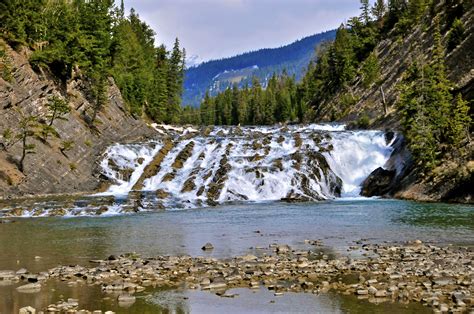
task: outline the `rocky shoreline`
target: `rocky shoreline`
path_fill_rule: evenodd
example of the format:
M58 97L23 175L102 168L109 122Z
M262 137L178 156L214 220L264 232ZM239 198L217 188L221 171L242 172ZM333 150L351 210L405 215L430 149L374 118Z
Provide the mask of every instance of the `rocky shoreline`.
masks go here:
M143 291L148 287L159 288L181 288L206 290L223 297L235 297L225 292L229 289L242 288L259 289L263 286L272 291L276 297L288 292L325 293L330 291L365 299L372 303L395 302L418 302L432 308L435 313L449 312L456 313L474 313L474 250L464 247L437 247L417 240L401 245L364 244L360 241L348 249L360 257L343 256L332 259L318 250L295 250L287 245L273 244L266 248L255 248L258 256L249 254L228 259L217 259L210 257L170 256L158 256L151 258L144 258L132 253L119 256L109 256L106 260L90 260L91 266L59 266L37 274L31 274L25 269L17 271L0 271L0 280L3 285L23 283L16 290L30 293L39 292L46 280L59 280L71 285L100 285L103 292L116 298L119 304L130 305L135 302L135 293ZM38 313L100 313L79 310L79 300L70 299L38 310ZM322 245L319 240L305 240L307 244L316 248ZM209 251L211 246L207 245L202 249Z

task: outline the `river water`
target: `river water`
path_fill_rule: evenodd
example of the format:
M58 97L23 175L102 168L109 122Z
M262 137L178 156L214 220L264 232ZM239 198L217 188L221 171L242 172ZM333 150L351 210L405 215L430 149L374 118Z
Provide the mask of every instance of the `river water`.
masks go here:
M449 244L473 246L474 242L474 206L463 205L419 203L395 200L359 199L344 199L333 201L293 204L278 202L231 204L211 208L174 210L114 216L62 218L56 217L34 218L17 218L14 223L0 224L0 269L17 270L24 267L33 272L42 271L59 264L75 264L88 265L90 259L105 258L110 255L136 252L147 257L157 255L181 255L227 257L249 253L256 254L273 243L287 244L296 248L313 249L304 243L304 239L321 240L323 244L322 250L330 256L348 254L347 247L359 240L378 243L385 241L394 242L418 239L431 243L445 245ZM333 295L289 294L282 298L276 298L270 293L264 290L253 292L244 289L237 292L240 296L234 299L224 299L206 292L184 291L149 291L141 294L135 305L128 309L119 308L116 301L109 299L96 287L68 287L63 284L52 282L39 293L26 295L18 292L12 286L0 287L0 312L5 313L15 312L20 306L30 305L43 307L62 298L79 297L81 307L111 309L126 313L193 312L291 312L321 312L325 313L378 311L386 308L392 312L407 313L425 310L415 305L406 306L397 304L376 306L352 297ZM215 248L211 253L205 253L199 248L207 242L212 242ZM349 254L361 254L356 251Z
M193 134L191 129L171 134L166 130L169 140L159 140L143 143L113 145L104 152L99 169L111 184L101 195L0 202L0 220L9 215L13 222L0 224L0 270L17 270L24 268L31 272L45 271L58 265L90 265L89 260L132 252L148 257L159 255L205 255L221 259L250 253L257 255L268 252L269 244L287 244L297 249L318 250L332 257L349 254L355 258L362 257L362 251L347 251L350 246L361 240L365 243L400 242L417 239L440 245L474 245L474 206L419 203L395 200L367 199L358 197L361 182L375 169L384 165L391 154L393 138L379 131L345 131L343 125L308 125L304 126L288 126L231 128L221 127ZM50 280L37 294L22 294L15 289L17 285L0 285L0 313L17 313L20 307L30 305L38 309L67 298L79 298L80 308L110 310L120 313L238 313L287 312L322 313L422 313L429 310L417 304L404 305L388 303L375 305L351 296L328 294L317 295L288 293L279 298L264 289L258 290L234 289L239 296L231 299L200 291L148 289L138 294L136 303L128 308L121 308L114 297L107 296L96 286L71 286ZM320 240L324 246L316 248L305 244L305 240ZM201 247L210 241L215 248L210 252L202 252ZM281 199L307 201L302 203L284 203Z

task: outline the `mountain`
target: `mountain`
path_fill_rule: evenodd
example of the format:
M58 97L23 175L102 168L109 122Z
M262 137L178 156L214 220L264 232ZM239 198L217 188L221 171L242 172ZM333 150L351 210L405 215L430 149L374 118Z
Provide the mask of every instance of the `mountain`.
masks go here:
M190 68L195 67L201 64L203 61L200 56L196 55L192 55L188 57L187 57L185 61L186 65L186 68Z
M297 79L301 78L314 53L316 46L325 41L332 41L335 36L335 29L303 38L291 44L277 48L267 48L241 54L233 57L216 60L207 61L197 66L188 68L185 74L183 101L184 105L198 106L206 91L210 90L211 94L214 95L235 83L237 83L241 86L251 82L252 77L257 76L264 86L267 79L274 73L280 74L285 70L290 75L295 75Z

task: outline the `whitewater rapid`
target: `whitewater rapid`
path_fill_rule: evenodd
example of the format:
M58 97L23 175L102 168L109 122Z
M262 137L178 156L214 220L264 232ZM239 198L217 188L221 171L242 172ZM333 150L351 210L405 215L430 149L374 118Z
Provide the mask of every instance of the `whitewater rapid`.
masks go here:
M356 131L346 130L344 125L320 124L306 125L255 127L204 127L200 129L152 125L157 131L157 139L143 143L113 144L103 154L99 163L100 176L106 191L87 196L39 200L29 199L0 211L0 216L18 217L75 216L110 216L145 211L174 210L212 206L234 202L302 201L341 200L352 200L359 197L361 184L373 170L386 164L393 150L383 131Z
M380 131L346 131L344 125L314 124L302 126L245 127L216 127L202 131L183 129L182 135L177 128L171 137L170 149L163 152L164 140L138 144L115 144L105 152L101 164L102 174L112 183L106 192L100 195L124 196L133 193L141 193L140 206L151 209L155 207L164 208L192 208L238 201L250 201L255 202L285 200L290 201L312 201L359 196L361 183L373 170L384 165L392 153L391 143L387 143L384 132ZM152 173L145 170L157 157L160 161ZM161 128L160 133L171 131ZM143 184L136 185L139 180Z

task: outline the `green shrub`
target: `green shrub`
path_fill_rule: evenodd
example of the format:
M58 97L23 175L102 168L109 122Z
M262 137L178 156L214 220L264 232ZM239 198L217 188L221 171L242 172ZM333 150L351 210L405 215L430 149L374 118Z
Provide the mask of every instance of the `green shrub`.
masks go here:
M8 82L12 82L13 81L12 68L11 60L6 52L6 48L5 45L0 45L0 77L6 81Z
M462 21L457 18L456 18L453 23L452 27L449 31L447 41L447 47L448 51L452 51L454 49L463 41L466 36L465 28L462 22Z

